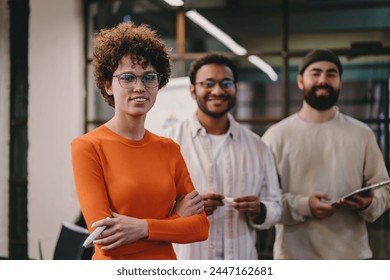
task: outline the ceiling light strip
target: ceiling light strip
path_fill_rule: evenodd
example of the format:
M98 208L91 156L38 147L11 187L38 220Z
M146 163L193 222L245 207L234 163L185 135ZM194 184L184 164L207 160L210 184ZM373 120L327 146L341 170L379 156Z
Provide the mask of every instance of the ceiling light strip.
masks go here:
M249 61L250 62L259 68L265 73L267 74L272 81L276 81L278 80L278 76L276 72L274 71L272 67L259 57L255 55L251 55L247 57Z
M234 53L237 55L245 55L247 54L247 50L238 44L229 36L224 32L208 20L197 12L196 10L190 10L186 12L186 16L195 23L201 27L207 32L215 38L221 42L227 47Z
M164 0L166 3L172 6L179 7L184 5L184 2L181 0Z

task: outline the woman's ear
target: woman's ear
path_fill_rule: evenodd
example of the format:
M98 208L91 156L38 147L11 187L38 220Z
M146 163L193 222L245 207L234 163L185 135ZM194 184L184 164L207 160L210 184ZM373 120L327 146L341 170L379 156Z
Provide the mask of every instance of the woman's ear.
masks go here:
M104 83L105 90L107 94L111 96L112 94L113 96L112 90L112 86L111 82L107 81Z

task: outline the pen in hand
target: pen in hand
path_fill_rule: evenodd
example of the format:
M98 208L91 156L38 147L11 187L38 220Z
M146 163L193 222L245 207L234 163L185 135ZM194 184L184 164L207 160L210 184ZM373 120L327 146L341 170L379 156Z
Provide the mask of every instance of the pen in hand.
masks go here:
M93 247L94 245L93 241L105 230L106 226L102 226L98 227L87 237L82 246L85 248ZM105 219L109 219L112 217L108 217Z
M172 213L174 209L176 203L176 199L173 203L173 204L168 214L168 217L171 216Z

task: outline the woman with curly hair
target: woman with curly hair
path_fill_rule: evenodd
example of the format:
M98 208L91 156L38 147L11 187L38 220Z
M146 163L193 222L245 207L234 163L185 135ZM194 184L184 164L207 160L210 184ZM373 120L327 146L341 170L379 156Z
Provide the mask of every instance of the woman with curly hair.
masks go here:
M170 54L165 45L158 37L155 31L144 25L137 26L129 21L112 28L99 31L95 38L95 49L93 59L94 74L97 86L106 102L115 109L113 117L106 123L72 141L72 159L75 183L80 206L90 232L101 226L106 228L93 242L96 248L92 259L177 259L171 243L187 243L205 240L208 236L208 221L203 210L203 202L194 188L178 145L169 139L154 134L145 129L144 125L147 113L154 105L159 89L166 85L171 73ZM175 202L180 200L179 207L174 207Z

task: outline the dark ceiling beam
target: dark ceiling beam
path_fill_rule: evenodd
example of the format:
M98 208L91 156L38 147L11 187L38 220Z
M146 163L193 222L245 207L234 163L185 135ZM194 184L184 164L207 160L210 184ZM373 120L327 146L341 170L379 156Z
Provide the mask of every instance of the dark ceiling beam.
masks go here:
M390 55L390 47L375 47L373 48L368 46L366 47L359 47L355 48L351 46L351 48L340 48L332 49L335 53L341 56L358 57L358 56L367 55ZM309 50L289 50L289 58L303 57ZM279 56L281 56L281 52L278 51L274 52L255 52L257 51L251 53L264 57Z
M341 1L339 2L334 1L334 2L324 1L309 2L296 4L290 2L290 12L304 12L317 11L318 9L331 11L334 10L340 11L340 10L363 9L369 9L386 7L390 7L390 1L372 1L362 2L358 1L354 2L345 2Z

